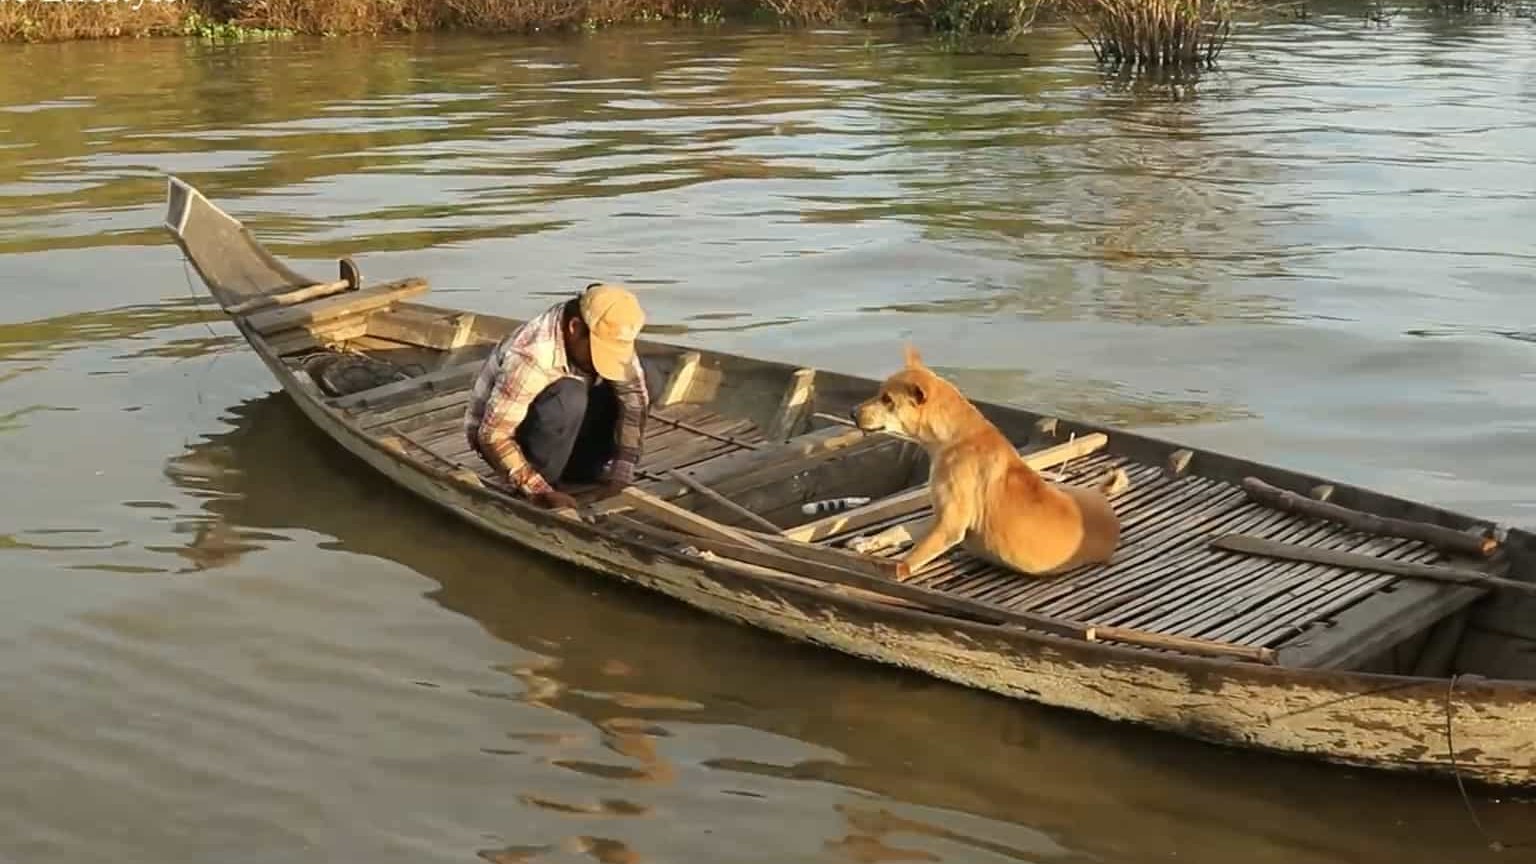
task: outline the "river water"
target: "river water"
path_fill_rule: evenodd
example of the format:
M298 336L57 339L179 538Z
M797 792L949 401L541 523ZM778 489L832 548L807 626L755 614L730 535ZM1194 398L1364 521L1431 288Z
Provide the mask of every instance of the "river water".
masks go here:
M1002 54L958 54L894 30L653 27L561 38L328 39L221 46L166 40L0 48L0 518L0 861L737 862L1439 862L1536 860L1529 846L1489 853L1454 787L1234 753L986 696L766 637L517 552L461 527L371 476L311 431L208 303L160 226L166 172L186 177L312 276L330 277L336 255L354 255L371 281L421 273L441 304L523 316L595 278L633 283L663 338L848 372L885 374L908 337L973 394L1131 426L1529 526L1536 490L1536 30L1527 19L1452 22L1409 11L1380 26L1355 7L1313 6L1310 19L1241 30L1219 71L1178 90L1105 81L1071 31L1047 27ZM1482 794L1472 799L1489 835L1510 844L1535 841L1532 804Z

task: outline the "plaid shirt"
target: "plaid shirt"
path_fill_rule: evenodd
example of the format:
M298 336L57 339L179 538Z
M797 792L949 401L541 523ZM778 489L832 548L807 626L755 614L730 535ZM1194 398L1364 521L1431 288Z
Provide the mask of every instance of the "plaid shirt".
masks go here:
M535 397L548 386L565 377L593 381L569 362L561 329L565 301L560 301L503 339L492 352L475 381L464 423L468 443L491 465L506 475L513 486L529 498L551 489L551 483L528 462L514 436ZM637 356L631 359L632 382L609 382L620 401L619 419L615 430L617 450L608 470L609 480L631 483L640 455L649 396Z

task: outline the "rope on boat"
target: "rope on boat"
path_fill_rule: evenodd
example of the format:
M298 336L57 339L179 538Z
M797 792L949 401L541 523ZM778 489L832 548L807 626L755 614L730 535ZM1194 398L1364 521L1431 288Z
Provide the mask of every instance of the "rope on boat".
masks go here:
M184 277L195 312L200 321L208 331L212 339L216 341L220 337L203 315L201 299L190 277L190 263L184 251L181 256L182 260ZM203 386L204 380L224 352L216 347L212 354L212 359L203 369L194 385L194 395L198 405L204 405L203 392Z
M1449 757L1454 776L1463 801L1475 827L1491 851L1499 852L1508 848L1501 842L1491 837L1483 826L1465 786L1457 760L1453 734L1453 696L1460 673L1453 673L1448 684L1445 706L1445 730Z

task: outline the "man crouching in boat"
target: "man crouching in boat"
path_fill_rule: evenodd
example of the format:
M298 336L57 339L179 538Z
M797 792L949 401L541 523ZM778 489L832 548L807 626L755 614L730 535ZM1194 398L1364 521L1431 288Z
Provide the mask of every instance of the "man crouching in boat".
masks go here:
M632 482L641 453L644 425L652 393L659 389L635 353L634 342L644 324L645 315L633 293L619 286L594 282L579 297L557 303L502 340L491 353L475 382L464 422L468 441L486 462L505 475L515 490L546 509L576 508L576 501L556 485L600 482L606 495L614 494Z

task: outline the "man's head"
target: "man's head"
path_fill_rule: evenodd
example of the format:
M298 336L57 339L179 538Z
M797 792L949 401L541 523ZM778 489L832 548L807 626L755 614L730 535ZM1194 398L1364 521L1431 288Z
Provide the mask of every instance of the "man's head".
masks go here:
M631 360L634 354L634 343L645 323L645 315L634 295L622 286L594 282L578 297L566 304L563 326L567 354L578 368L609 380L628 381L632 376Z

